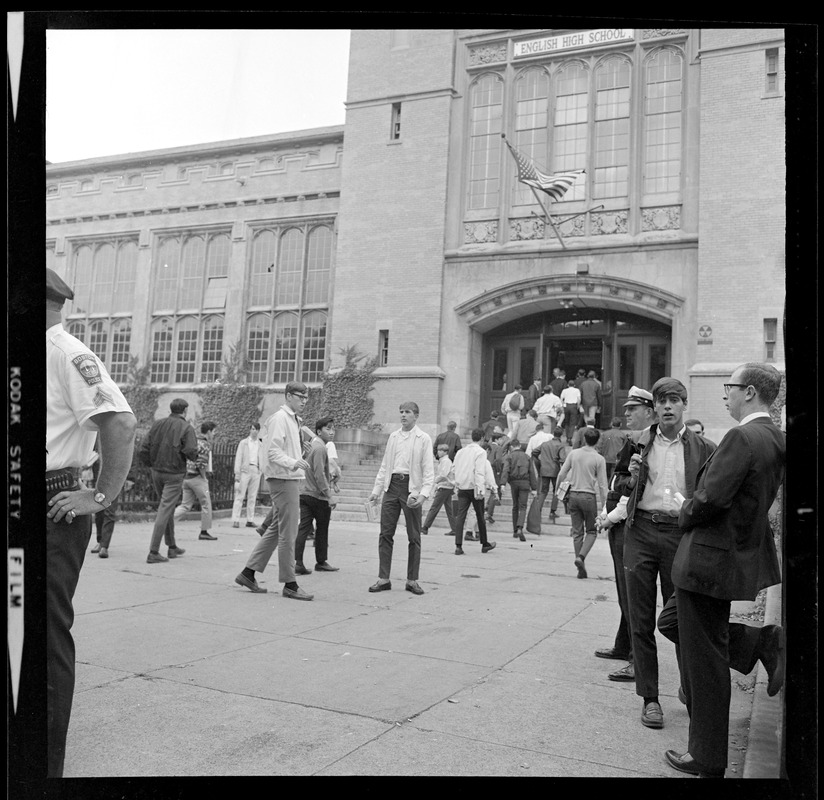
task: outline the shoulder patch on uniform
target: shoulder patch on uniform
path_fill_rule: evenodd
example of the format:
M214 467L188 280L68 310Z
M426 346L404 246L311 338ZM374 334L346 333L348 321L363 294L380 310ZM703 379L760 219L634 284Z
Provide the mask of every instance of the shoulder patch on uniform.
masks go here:
M102 382L102 379L96 357L90 353L82 353L72 358L72 363L89 386L92 386Z

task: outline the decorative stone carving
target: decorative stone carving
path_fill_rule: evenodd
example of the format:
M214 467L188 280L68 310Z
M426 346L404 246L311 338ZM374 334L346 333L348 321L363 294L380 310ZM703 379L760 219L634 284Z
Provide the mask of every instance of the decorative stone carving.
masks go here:
M643 298L643 293L639 291L635 291L634 293L633 291L633 299L636 301L641 301Z
M680 229L680 206L667 206L669 207L646 208L642 209L642 231L648 231Z
M585 283L585 290L590 293L593 293L595 290L595 285L591 283L587 283L586 285Z
M545 225L544 221L533 217L526 219L510 219L510 240L531 240L544 238Z
M556 225L562 236L567 237L580 237L585 235L585 215L583 215L571 220L566 221Z
M519 300L523 299L524 295L524 291L521 289L517 290L516 289L515 296L518 301Z
M619 287L613 285L609 287L609 294L612 296L617 296L619 293Z
M684 34L686 33L686 29L644 29L642 32L642 39L647 40L649 39Z
M481 310L480 306L473 306L472 311L475 315L479 315L481 314Z
M469 244L488 243L497 241L498 229L498 224L497 220L492 220L494 221L466 223L464 225L465 234L464 243Z
M537 287L537 290L539 295L546 295L547 293L547 286L545 285L541 285Z
M566 293L570 292L571 290L571 284L562 284L560 288L561 288L561 292Z
M667 305L666 301L660 298L657 301L657 307L660 309L664 309Z
M594 235L625 234L628 229L628 210L615 211L596 213L591 214L591 230Z
M502 304L502 298L499 296L495 296L493 299L493 303L496 307L500 307Z
M507 46L505 42L499 44L482 46L470 49L469 56L469 65L473 66L506 61L507 55Z

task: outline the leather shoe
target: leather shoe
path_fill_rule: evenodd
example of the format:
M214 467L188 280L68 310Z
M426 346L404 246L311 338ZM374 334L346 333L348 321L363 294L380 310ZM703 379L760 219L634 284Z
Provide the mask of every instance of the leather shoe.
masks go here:
M488 541L487 544L482 546L481 551L482 553L486 553L492 550L496 547L496 541Z
M667 750L665 753L665 759L670 766L679 771L692 775L698 775L701 770L695 761L688 752L681 755L677 754L675 750Z
M635 681L634 670L634 663L629 663L624 667L609 673L607 677L609 680L622 682Z
M101 548L101 546L98 542L91 550L90 552L94 554L98 553Z
M339 571L339 568L335 567L331 565L327 562L323 562L315 565L314 570L317 572L328 572Z
M391 581L383 582L378 581L368 588L370 592L377 592L389 590L392 588Z
M105 547L101 546L99 549L99 558L108 558L108 549Z
M659 703L653 701L646 704L643 709L641 721L644 726L651 728L663 728L664 724L663 719L663 713Z
M420 587L417 581L411 580L413 581L407 581L406 584L405 589L410 592L416 595L420 595L424 594L424 590Z
M628 653L620 653L613 647L611 648L605 648L597 649L594 653L596 657L626 661L628 660Z
M767 694L771 697L777 694L783 686L785 669L784 658L785 637L783 627L776 625L764 625L760 631L757 655L766 669L768 678L767 689Z
M696 775L702 778L724 778L724 771L719 772L707 770L704 766L700 764L687 752L682 755L677 754L674 750L667 750L665 753L665 758L668 764L677 770L692 775Z
M255 525L257 524L252 521L247 521L245 527L253 528L258 527Z
M175 558L182 555L186 552L184 548L181 548L176 546L168 547L168 558Z
M307 593L299 587L295 590L284 587L282 594L285 597L293 599L309 601L313 599L314 595Z
M254 593L267 593L267 589L260 586L255 579L250 579L241 572L235 579L236 583L247 588Z
M580 579L587 579L587 572L585 568L584 559L579 556L574 559L574 563L577 568L578 572L577 577Z
M464 536L465 541L472 541L477 540L477 539L471 531L467 531Z
M146 563L150 564L167 562L169 559L163 556L159 553L154 553L150 552L147 557Z
M296 564L295 569L295 573L301 575L306 575L311 574L312 571L308 569L302 564Z
M464 555L464 551L462 547L456 547L454 555Z
M207 532L201 532L198 538L201 540L217 540L218 537L212 535Z

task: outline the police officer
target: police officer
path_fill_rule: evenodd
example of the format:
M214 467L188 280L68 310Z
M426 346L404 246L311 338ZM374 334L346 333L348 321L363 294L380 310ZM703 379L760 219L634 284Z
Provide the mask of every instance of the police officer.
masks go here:
M121 490L131 464L136 420L125 398L100 361L82 342L65 331L61 323L61 312L66 299L73 299L73 292L55 272L46 268L47 433L46 484L47 494L46 547L47 685L48 777L62 777L66 738L73 697L75 677L75 649L70 630L74 619L73 598L90 538L93 515L109 506ZM81 467L90 462L97 437L101 465L96 486L84 489L78 481Z

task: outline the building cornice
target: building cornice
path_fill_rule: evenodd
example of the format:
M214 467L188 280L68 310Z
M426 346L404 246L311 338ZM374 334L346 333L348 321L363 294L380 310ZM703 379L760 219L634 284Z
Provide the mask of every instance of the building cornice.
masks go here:
M46 176L51 178L72 174L76 172L87 172L139 164L172 162L187 158L225 157L228 153L247 153L274 147L293 146L298 147L310 144L329 143L343 140L344 126L340 125L246 138L191 145L93 158L46 165Z

